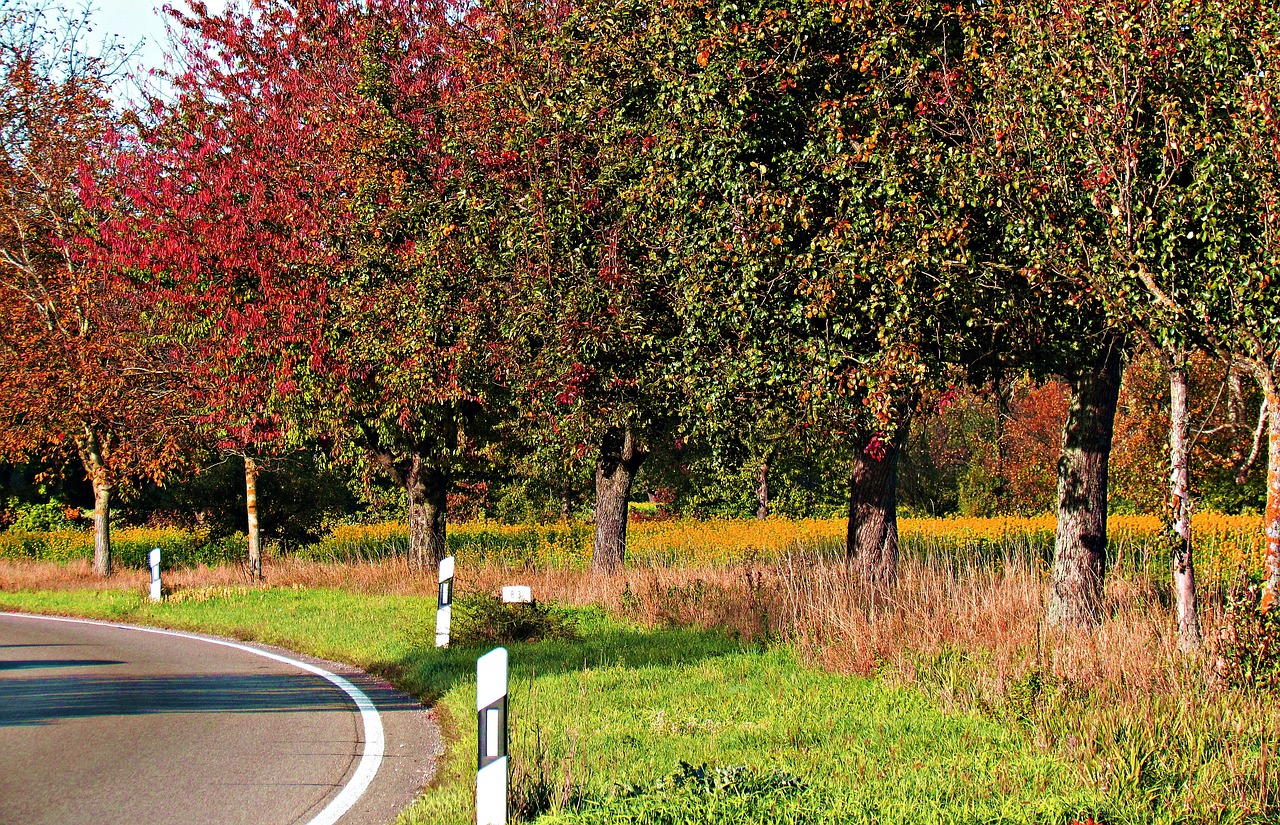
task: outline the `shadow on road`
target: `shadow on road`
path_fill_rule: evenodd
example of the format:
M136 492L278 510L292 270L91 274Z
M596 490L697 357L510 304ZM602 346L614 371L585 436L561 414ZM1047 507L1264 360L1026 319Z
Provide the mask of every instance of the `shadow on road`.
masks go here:
M0 649L29 648L64 647L78 647L83 645L78 645L62 643L40 644L23 643L21 644L0 644Z
M307 674L289 675L244 675L216 674L167 677L118 677L75 675L0 679L0 727L43 725L63 720L106 715L137 715L167 713L223 712L240 713L349 711L353 706L347 697L321 678ZM79 665L96 664L80 660ZM381 710L392 709L380 703Z
M22 670L53 668L103 666L120 665L126 663L117 660L75 659L63 659L61 660L32 660L0 661L0 671Z

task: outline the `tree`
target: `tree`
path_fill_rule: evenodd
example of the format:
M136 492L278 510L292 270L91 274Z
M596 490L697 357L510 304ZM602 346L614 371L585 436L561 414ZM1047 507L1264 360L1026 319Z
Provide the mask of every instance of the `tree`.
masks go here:
M110 506L112 489L130 476L158 477L182 456L181 395L175 391L174 366L154 343L144 304L113 268L97 266L83 257L80 237L96 234L100 226L84 195L111 160L102 148L115 116L109 96L117 56L109 47L97 55L88 51L89 11L73 15L37 2L0 7L0 232L0 304L5 322L0 328L0 453L11 458L75 451L94 490L94 570L103 577L111 573Z
M896 486L898 456L919 403L932 403L951 385L981 378L1002 333L985 322L1004 284L971 278L974 219L966 207L946 193L944 174L959 146L943 112L932 118L941 80L962 44L955 10L943 3L871 3L730 5L670 4L637 60L657 82L657 108L676 124L662 132L651 164L655 198L666 205L670 277L676 282L685 351L680 379L687 395L684 418L705 430L732 430L746 406L756 418L778 413L796 428L811 428L842 445L850 459L848 558L869 581L892 582L897 567Z
M104 224L94 251L103 265L127 273L149 304L171 352L183 362L192 398L191 421L224 453L244 460L249 573L261 579L261 550L257 512L257 480L261 463L299 444L308 426L314 427L315 379L335 369L322 334L329 314L325 271L342 259L334 240L345 230L349 198L343 199L336 160L350 143L349 133L335 124L331 113L353 109L355 72L345 65L356 36L349 9L335 2L296 10L283 4L265 3L215 16L198 3L188 15L172 11L177 28L167 85L132 112L114 140L119 158L110 186L95 195L113 219Z
M361 231L353 247L356 265L343 287L340 317L342 359L349 365L348 404L358 420L366 448L406 486L410 505L411 551L416 558L437 559L444 555L446 493L453 481L492 459L494 430L510 417L509 396L515 368L503 327L524 314L517 266L533 241L508 230L507 213L522 210L524 160L505 143L521 135L525 105L518 93L528 81L518 62L511 63L510 38L502 18L487 6L388 4L371 13L371 32L363 50L361 92L376 105L375 116L365 123L354 183ZM414 549L413 534L425 539Z
M523 413L518 424L535 429L544 454L567 453L572 464L594 453L596 530L592 567L611 574L624 565L629 501L636 475L654 446L672 437L664 376L670 365L675 326L666 288L654 266L653 205L640 188L652 103L633 91L639 77L624 60L629 40L603 41L589 10L567 24L563 7L499 2L470 7L448 46L452 87L439 123L442 151L448 153L451 177L442 183L433 225L443 228L433 238L456 244L456 256L478 270L473 281L502 279L493 294L501 309L488 314L500 321L491 362L498 382L516 399Z
M1245 1L1230 6L1232 31L1247 50L1248 60L1234 78L1230 133L1239 165L1230 167L1223 183L1229 192L1242 188L1243 211L1250 219L1236 236L1240 247L1235 251L1243 266L1224 265L1210 273L1205 290L1195 292L1185 314L1198 320L1211 348L1254 378L1263 394L1266 411L1268 449L1265 524L1266 541L1263 609L1273 609L1280 600L1280 276L1280 128L1280 13L1270 4ZM1174 298L1152 290L1157 302ZM1222 231L1209 223L1205 228Z
M1200 644L1191 553L1186 362L1190 348L1203 341L1200 328L1170 303L1151 300L1152 291L1182 296L1194 292L1227 261L1228 232L1197 229L1232 211L1217 182L1224 159L1222 92L1240 71L1240 42L1219 6L1189 2L1121 2L1110 0L1065 0L983 7L977 14L992 34L989 57L981 65L984 94L981 119L996 208L1009 214L1032 270L1050 275L1077 305L1099 305L1115 341L1144 342L1162 357L1169 372L1173 410L1170 435L1171 564L1178 601L1180 645L1191 650ZM1049 611L1053 623L1083 625L1097 621L1105 563L1105 479L1095 478L1077 513L1096 522L1079 534L1097 548L1089 551L1075 543L1069 508L1062 510ZM1068 424L1096 425L1083 450L1104 458L1115 410L1110 411L1120 363L1108 366L1113 345L1104 343L1098 363L1075 374L1089 384L1100 378L1094 399L1079 398ZM1064 474L1062 492L1070 493L1071 482Z
M1046 46L1036 67L1009 88L1049 80L1037 90L1031 116L1042 128L1019 130L1024 135L1040 134L1042 147L1054 146L1045 182L1061 194L1072 186L1078 194L1073 212L1084 219L1075 258L1086 261L1089 286L1104 298L1112 315L1162 357L1171 377L1170 497L1172 560L1181 647L1192 650L1200 644L1191 549L1187 367L1190 349L1199 348L1254 376L1267 399L1275 397L1277 296L1270 275L1275 257L1274 233L1268 233L1274 201L1274 121L1267 118L1273 77L1277 13L1264 3L1147 2L1135 4L1092 1L1053 4L1055 23L1048 38L1023 18L1024 31ZM1280 574L1280 498L1269 496L1268 513L1268 605L1275 600ZM1048 107L1050 89L1059 102Z
M454 27L441 6L391 3L365 4L335 0L295 6L283 0L266 0L216 15L200 4L176 18L185 33L171 100L155 99L137 119L137 151L122 176L134 182L106 245L168 311L171 335L183 345L201 391L202 417L224 449L245 455L247 487L258 459L314 436L336 453L375 464L405 490L412 562L418 566L436 562L446 554L446 497L456 470L474 459L493 376L488 363L495 283L460 252L466 249L446 186L456 186L441 118L457 100L446 36Z

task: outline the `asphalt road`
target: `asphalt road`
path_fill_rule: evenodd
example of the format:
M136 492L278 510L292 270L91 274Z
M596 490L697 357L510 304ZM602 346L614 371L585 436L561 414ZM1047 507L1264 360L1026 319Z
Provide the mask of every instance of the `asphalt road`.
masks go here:
M340 825L383 825L411 800L433 771L441 743L435 721L412 699L357 671L264 647L256 648L335 673L354 687L352 695L327 678L282 661L202 639L105 625L0 614L0 825L208 823L330 823L341 807ZM378 722L384 731L382 748L376 746Z

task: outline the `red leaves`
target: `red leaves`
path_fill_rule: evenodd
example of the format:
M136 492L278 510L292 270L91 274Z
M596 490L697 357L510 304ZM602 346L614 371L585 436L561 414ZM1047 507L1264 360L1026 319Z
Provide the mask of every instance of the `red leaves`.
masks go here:
M563 406L571 405L580 399L587 383L594 375L594 371L579 363L575 363L570 368L568 372L562 379L562 390L555 398L556 403Z
M64 454L74 446L97 477L111 480L125 474L154 475L172 460L182 429L165 414L181 410L181 399L166 398L172 387L163 347L153 347L150 325L118 272L84 255L84 241L74 233L79 226L90 225L103 202L98 177L114 166L96 153L114 131L103 62L70 46L85 23L76 19L49 20L19 15L0 20L5 42L0 49L0 77L4 77L4 106L0 108L0 134L6 135L0 174L0 316L6 320L0 326L0 455Z

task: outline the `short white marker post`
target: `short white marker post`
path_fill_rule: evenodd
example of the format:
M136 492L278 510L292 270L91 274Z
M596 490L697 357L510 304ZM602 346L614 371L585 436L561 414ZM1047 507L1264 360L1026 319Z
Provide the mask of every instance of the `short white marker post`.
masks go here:
M531 604L533 600L530 586L517 585L512 586L502 586L501 591L502 603L513 604Z
M436 622L436 648L447 648L449 644L451 625L451 606L453 595L453 584L455 561L453 556L447 556L439 563L438 584L438 604Z
M158 547L150 550L148 558L151 576L150 587L150 600L154 602L161 601L161 590L160 563L161 551Z
M508 654L507 649L499 647L477 659L478 766L476 784L476 805L477 825L506 825L508 812L508 745L507 730Z

